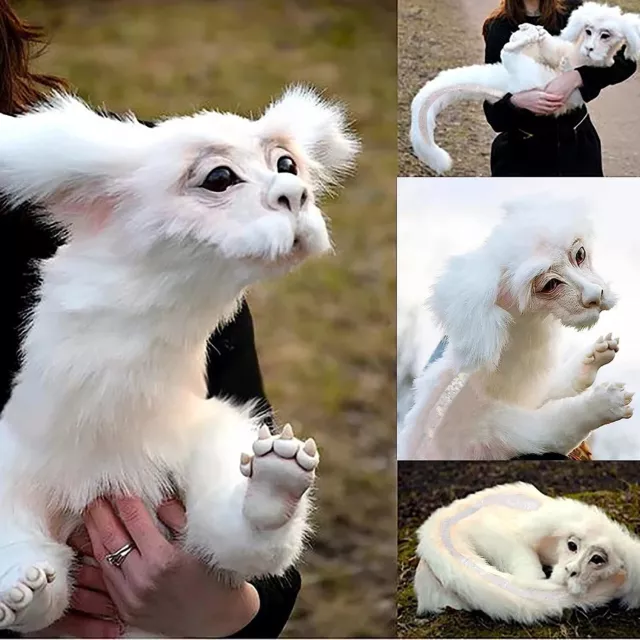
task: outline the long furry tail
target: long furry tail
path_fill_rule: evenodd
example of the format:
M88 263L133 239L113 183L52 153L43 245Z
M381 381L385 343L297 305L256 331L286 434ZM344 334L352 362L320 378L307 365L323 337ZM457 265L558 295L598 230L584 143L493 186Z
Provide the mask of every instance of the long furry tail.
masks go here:
M450 155L435 143L434 134L437 115L448 106L459 101L473 99L477 100L484 99L494 102L503 97L506 91L507 72L501 64L475 65L448 70L441 73L431 81L425 84L412 101L410 139L416 156L439 175L451 170L452 162Z

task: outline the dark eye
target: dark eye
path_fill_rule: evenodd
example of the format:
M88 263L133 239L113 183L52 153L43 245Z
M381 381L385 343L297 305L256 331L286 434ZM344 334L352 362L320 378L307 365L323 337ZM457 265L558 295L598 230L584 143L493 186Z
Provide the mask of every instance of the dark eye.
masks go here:
M550 279L545 285L542 289L542 292L547 293L553 292L553 291L557 289L557 287L561 285L560 281L556 279Z
M588 36L591 36L592 35L592 31L590 29L586 29L585 31Z
M577 264L579 265L583 263L586 258L586 252L583 246L577 252L575 258Z
M201 186L203 188L215 192L222 192L234 185L243 181L228 167L222 166L213 169L207 176Z
M576 552L578 548L576 543L573 541L569 541L568 544L568 549L572 552Z
M298 170L295 161L289 156L282 156L277 163L277 171L280 173L290 173L297 176Z
M592 556L589 562L597 565L600 565L605 563L605 559L601 556L596 554L597 555Z
M601 34L601 39L606 40L610 38L610 34L606 33L602 33L604 34Z

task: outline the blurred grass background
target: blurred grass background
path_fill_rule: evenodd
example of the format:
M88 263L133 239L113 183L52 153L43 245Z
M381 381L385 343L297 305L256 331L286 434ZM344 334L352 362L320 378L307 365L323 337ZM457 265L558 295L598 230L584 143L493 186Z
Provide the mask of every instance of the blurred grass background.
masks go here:
M259 353L267 391L281 421L290 421L300 433L316 437L323 457L319 475L315 541L303 564L303 588L285 635L292 637L389 637L394 635L396 566L395 415L395 331L396 11L395 0L310 0L188 0L171 2L160 0L19 0L12 3L22 18L44 25L51 45L35 67L67 78L85 100L117 112L131 110L144 119L208 108L257 114L287 83L306 81L345 101L364 144L358 171L335 200L326 201L324 209L331 218L337 255L308 264L290 277L255 288L249 298L255 321Z

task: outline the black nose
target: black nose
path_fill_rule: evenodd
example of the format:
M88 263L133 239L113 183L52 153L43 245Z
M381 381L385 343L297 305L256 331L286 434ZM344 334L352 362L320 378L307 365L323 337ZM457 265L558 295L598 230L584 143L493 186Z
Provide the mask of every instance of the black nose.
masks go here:
M570 573L570 577L574 577L578 574L576 573L578 572L574 571Z

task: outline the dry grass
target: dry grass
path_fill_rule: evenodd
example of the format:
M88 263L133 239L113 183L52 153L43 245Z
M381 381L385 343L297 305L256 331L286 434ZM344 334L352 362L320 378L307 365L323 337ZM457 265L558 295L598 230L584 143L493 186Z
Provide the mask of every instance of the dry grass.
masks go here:
M394 634L395 556L395 346L394 315L395 303L396 49L395 3L391 0L368 3L364 1L189 0L180 2L142 0L38 1L14 2L21 15L44 24L53 44L38 66L69 79L92 104L106 104L111 111L133 110L140 117L149 118L207 107L256 113L282 86L295 81L308 81L343 99L351 110L365 147L357 174L336 200L325 203L332 221L337 255L309 265L287 279L257 288L250 298L256 322L257 340L268 393L280 416L306 434L316 435L323 455L319 482L316 541L303 569L303 590L285 634L300 637L388 637Z
M398 160L400 176L426 176L434 174L414 156L409 139L410 113L411 100L423 85L444 69L478 63L484 56L478 45L479 38L470 39L467 30L466 20L459 2L443 2L439 0L398 0ZM450 153L454 163L453 170L446 176L489 176L489 151L493 133L485 119L481 104L477 102L464 102L451 107L439 115L436 133L438 143Z

